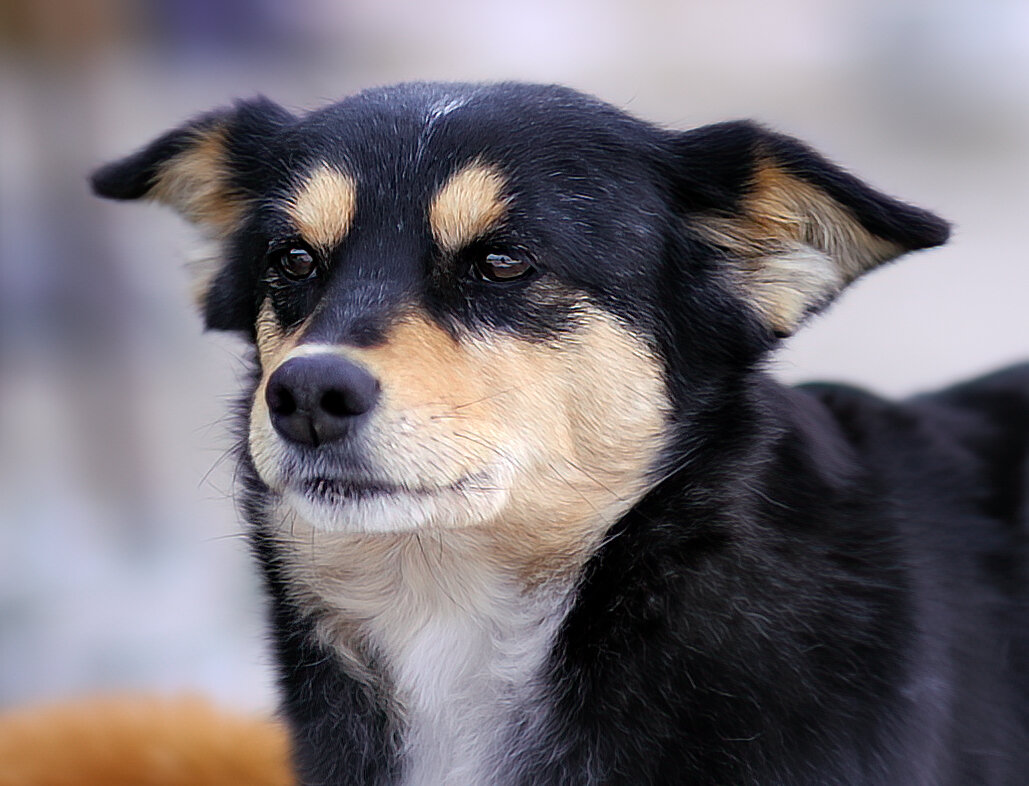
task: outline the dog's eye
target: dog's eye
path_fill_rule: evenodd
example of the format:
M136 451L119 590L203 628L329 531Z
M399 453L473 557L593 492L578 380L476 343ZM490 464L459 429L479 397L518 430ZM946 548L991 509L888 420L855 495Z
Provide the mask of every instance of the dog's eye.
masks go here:
M490 253L477 258L472 265L472 272L475 277L490 282L510 282L529 277L535 273L535 268L527 261L516 259L504 254Z
M299 281L304 280L312 276L316 270L316 262L313 255L306 248L294 246L278 252L273 255L274 263L283 274L288 278Z

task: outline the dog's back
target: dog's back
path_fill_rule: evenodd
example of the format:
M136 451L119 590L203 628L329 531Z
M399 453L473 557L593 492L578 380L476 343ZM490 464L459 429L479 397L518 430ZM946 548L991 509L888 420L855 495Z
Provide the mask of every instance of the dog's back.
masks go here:
M853 389L830 385L807 385L802 389L829 408L861 466L868 467L874 495L884 501L897 537L897 554L909 593L919 646L905 656L911 669L904 691L915 707L919 741L935 740L931 757L941 764L940 783L1017 783L1029 769L1029 550L1029 365L1021 365L938 392L894 404ZM931 772L927 761L915 771Z

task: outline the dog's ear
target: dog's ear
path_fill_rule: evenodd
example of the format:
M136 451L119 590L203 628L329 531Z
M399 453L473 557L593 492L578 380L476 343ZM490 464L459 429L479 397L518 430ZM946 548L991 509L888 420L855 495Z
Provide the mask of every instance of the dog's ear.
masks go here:
M219 235L225 235L237 225L241 217L249 194L245 177L267 152L267 137L292 117L286 110L264 98L256 98L205 114L165 134L131 155L102 167L93 174L91 180L94 192L99 196L120 200L151 199L172 207L189 220Z
M271 156L273 134L294 118L287 110L264 98L257 98L203 115L165 134L133 154L98 169L91 177L92 189L99 196L120 200L150 199L168 205L217 240L224 240L242 223L250 202L262 193L261 177ZM209 329L252 330L254 316L248 268L218 254L203 265L194 266L194 296Z
M792 335L806 317L827 305L845 286L865 272L904 253L945 243L950 226L936 215L885 196L834 165L796 139L777 134L747 120L712 125L674 136L674 197L691 227L724 254L742 294L770 329L780 336Z

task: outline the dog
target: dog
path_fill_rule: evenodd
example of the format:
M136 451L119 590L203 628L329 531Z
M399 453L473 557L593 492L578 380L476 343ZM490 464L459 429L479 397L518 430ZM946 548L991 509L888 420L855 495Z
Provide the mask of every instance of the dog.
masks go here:
M1029 468L1029 365L898 403L843 385L781 386L762 369L769 354L859 276L905 253L941 245L950 232L943 219L880 193L798 141L746 120L681 131L658 128L591 97L557 85L416 83L370 90L300 117L261 97L202 115L93 174L94 192L107 198L164 202L218 239L224 254L199 282L199 306L208 328L243 333L254 346L254 373L239 410L240 501L267 589L282 703L301 784L681 784L720 786L1023 784L1029 781L1026 583Z

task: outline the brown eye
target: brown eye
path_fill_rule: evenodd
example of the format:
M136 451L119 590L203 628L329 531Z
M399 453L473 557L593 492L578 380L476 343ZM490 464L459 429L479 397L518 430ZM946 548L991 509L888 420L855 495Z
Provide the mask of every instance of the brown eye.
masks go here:
M276 260L276 264L282 273L287 277L294 280L303 280L312 276L316 269L316 263L312 253L301 247L292 247L279 253Z
M473 271L478 278L492 282L509 282L528 277L534 273L535 269L530 263L523 260L513 258L507 255L490 253L483 256L473 263Z

